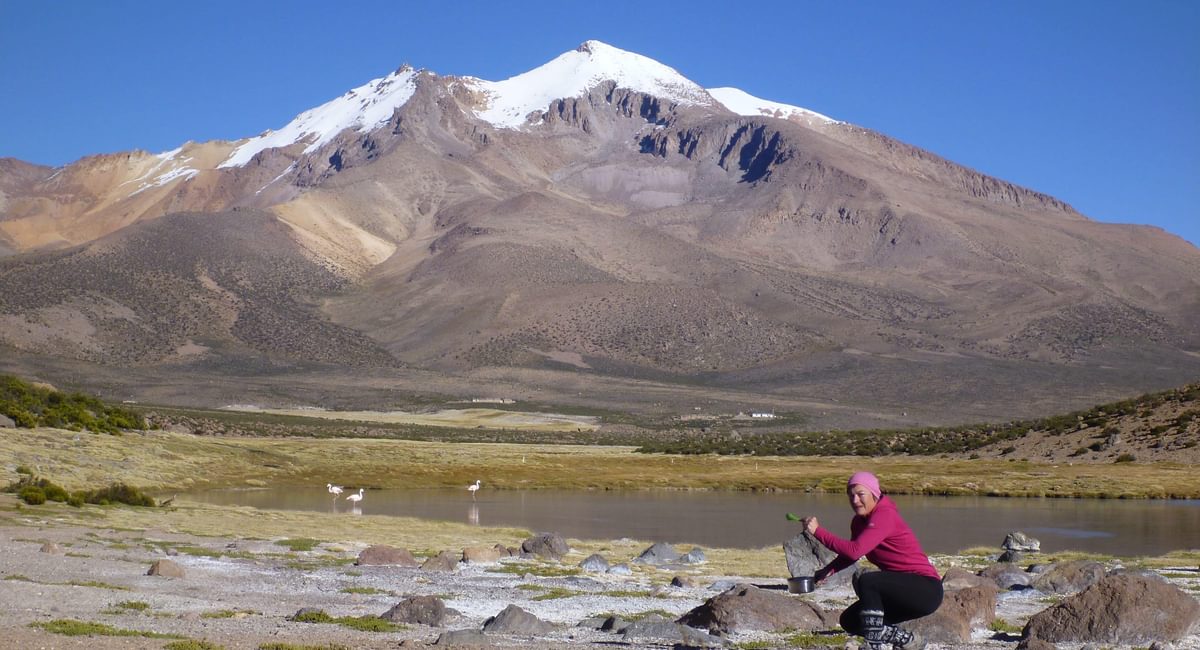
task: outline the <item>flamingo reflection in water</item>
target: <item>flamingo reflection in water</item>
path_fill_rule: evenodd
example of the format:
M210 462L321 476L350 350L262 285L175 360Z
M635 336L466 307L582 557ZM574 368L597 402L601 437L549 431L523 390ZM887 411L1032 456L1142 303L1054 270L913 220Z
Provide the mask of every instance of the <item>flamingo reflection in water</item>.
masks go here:
M480 522L479 515L479 508L477 503L472 503L468 511L468 515L467 519L470 524L478 526Z

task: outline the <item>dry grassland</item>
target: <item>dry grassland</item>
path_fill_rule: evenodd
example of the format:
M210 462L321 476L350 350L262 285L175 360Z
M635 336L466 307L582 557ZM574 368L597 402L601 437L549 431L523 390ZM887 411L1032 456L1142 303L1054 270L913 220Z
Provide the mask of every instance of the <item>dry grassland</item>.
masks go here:
M427 413L414 413L402 411L330 411L310 409L250 409L228 408L232 411L347 421L389 424L407 424L463 428L473 428L518 429L534 431L593 431L599 428L598 418L591 416L581 416L547 413L507 411L487 408L445 409Z

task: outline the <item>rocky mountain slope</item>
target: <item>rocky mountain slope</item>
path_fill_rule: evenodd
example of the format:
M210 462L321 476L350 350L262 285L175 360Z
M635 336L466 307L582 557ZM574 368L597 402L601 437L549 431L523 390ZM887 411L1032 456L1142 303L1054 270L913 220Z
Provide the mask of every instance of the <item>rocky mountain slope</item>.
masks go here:
M429 389L428 376L443 378L438 391L535 392L556 400L667 409L733 389L749 391L777 408L809 411L838 403L912 415L919 422L1042 413L1185 383L1200 374L1200 250L1156 228L1094 223L1055 198L991 178L875 132L729 89L707 91L660 63L591 40L539 68L500 83L403 68L302 114L286 127L237 142L188 143L171 152L95 156L53 171L9 159L0 165L0 344L13 351L8 369L54 373L73 363L212 374L233 381L263 372L315 372L353 393L353 368L375 368L402 390ZM645 380L680 391L666 403L640 404Z

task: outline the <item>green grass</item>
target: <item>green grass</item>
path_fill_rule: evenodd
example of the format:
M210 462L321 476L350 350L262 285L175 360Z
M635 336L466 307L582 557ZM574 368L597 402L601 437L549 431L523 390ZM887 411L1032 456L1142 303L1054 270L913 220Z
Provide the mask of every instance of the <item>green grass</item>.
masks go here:
M4 580L20 581L31 582L35 582L26 576L19 574L11 574L4 577Z
M239 617L239 616L256 615L260 613L253 610L235 610L225 609L209 612L204 612L199 617L203 619L225 619Z
M340 590L341 593L358 594L370 595L381 594L391 594L391 591L368 587L347 587Z
M331 644L316 645L304 644L298 644L279 642L272 642L258 645L258 650L351 650L346 646Z
M485 571L493 573L501 573L517 575L523 575L527 574L542 577L562 577L579 575L582 573L582 569L575 567L548 565L529 566L517 563L511 563L489 568Z
M30 623L31 627L40 628L48 632L68 636L102 636L141 637L163 639L186 639L181 635L121 629L104 624L67 619L57 619L52 621Z
M144 611L150 608L150 604L143 601L122 601L112 606L117 609L122 609L136 611Z
M337 624L354 630L374 632L392 632L404 630L406 626L393 623L377 616L370 616L352 617L348 616L340 617L333 617L323 611L303 613L290 619L296 622Z
M1023 627L1013 624L1002 618L996 618L989 624L988 629L994 632L1010 634L1019 634L1023 631Z
M173 641L166 644L162 650L224 650L224 646L218 645L208 641L201 640L185 639L186 640Z
M123 586L115 585L98 581L71 581L65 584L76 586L90 587L97 588L121 591L131 591L131 588Z
M307 551L311 551L322 542L318 540L306 538L295 538L293 539L286 539L275 541L275 544L286 547L296 552Z

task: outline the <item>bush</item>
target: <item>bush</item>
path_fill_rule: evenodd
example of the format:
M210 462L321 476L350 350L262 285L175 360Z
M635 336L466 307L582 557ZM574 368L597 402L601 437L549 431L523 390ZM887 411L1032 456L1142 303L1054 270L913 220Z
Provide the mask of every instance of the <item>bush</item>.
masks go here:
M145 429L145 420L139 413L120 407L110 406L93 396L76 393L67 394L47 388L37 387L12 376L0 376L0 413L9 416L19 427L28 428L43 426L116 434L122 429Z
M1114 462L1115 463L1124 463L1133 462L1137 459L1133 454L1125 453L1118 456Z
M26 503L32 505L37 505L44 504L46 500L46 493L39 487L30 485L22 488L17 493L19 498Z

